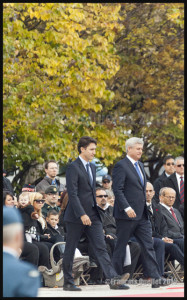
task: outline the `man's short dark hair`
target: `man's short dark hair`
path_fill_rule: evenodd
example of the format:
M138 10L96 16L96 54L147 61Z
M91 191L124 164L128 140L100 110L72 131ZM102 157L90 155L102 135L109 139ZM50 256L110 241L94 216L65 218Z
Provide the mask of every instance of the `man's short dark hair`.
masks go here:
M97 187L96 190L96 192L100 190L103 191L105 191L107 195L106 189L102 187Z
M49 163L52 163L50 162L55 163L57 164L58 163L54 160L50 160L46 162L45 165L45 169L49 169L48 168Z
M55 210L50 210L49 212L48 210L47 217L50 217L52 215L56 215L54 216L58 215L59 217L59 212L58 212Z
M166 155L168 156L164 157L163 162L163 164L166 164L167 160L172 159L174 160L174 157L171 155Z
M97 141L93 138L88 136L85 136L81 137L78 143L78 151L80 155L81 151L81 147L86 148L90 145L88 144L95 143L93 144L97 145Z

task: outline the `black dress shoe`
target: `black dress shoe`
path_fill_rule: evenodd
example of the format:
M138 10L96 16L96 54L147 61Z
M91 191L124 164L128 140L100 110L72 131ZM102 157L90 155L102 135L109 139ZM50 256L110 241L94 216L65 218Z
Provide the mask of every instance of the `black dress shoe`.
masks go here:
M124 284L109 284L110 288L111 289L120 290L124 289L122 290L126 289L125 290L130 288L130 287Z
M72 284L68 284L63 286L63 290L68 291L80 291L83 289L76 287L78 286L76 286Z
M171 284L172 282L172 280L163 278L158 278L160 279L152 279L152 288L159 288L161 286L166 286Z

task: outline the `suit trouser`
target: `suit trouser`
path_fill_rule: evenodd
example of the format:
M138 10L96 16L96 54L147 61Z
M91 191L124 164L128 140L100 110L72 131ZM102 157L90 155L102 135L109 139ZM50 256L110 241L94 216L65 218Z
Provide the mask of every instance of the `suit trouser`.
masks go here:
M174 243L165 243L165 252L166 254L170 254L170 260L177 260L180 264L184 266L184 253L183 253L178 245Z
M141 247L141 252L145 257L145 264L147 271L149 277L157 279L160 278L159 272L159 268L157 263L152 240L152 229L150 221L143 215L140 220L134 220L116 219L116 224L117 228L116 233L117 237L117 241L112 260L117 273L121 275L123 272L123 264L126 253L126 246L130 237L134 235L139 243Z
M90 217L92 222L91 226L88 226L81 224L69 222L65 222L67 234L66 237L66 243L62 267L63 265L64 279L64 285L69 284L74 284L74 281L72 275L73 260L75 251L81 236L84 231L87 236L100 265L104 273L106 278L109 279L113 278L118 275L115 270L111 262L109 255L108 255L104 238L102 223L97 215Z

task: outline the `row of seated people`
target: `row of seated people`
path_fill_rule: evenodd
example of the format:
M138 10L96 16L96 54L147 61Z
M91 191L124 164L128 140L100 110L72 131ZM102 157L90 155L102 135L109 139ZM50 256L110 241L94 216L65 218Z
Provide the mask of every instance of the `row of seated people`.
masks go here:
M50 269L49 251L54 243L65 240L65 225L63 222L63 213L68 201L68 197L67 192L63 192L61 208L57 206L58 194L55 186L49 186L44 193L28 192L24 192L19 196L18 203L18 208L22 214L25 227L25 239L24 248L22 249L21 258L31 262L38 266L43 265ZM153 230L153 242L157 260L160 270L160 276L164 275L164 262L165 254L170 253L172 259L178 261L183 267L184 263L184 234L183 221L177 211L178 223L172 215L168 216L167 208L162 205L172 206L175 200L175 191L166 188L160 191L160 204L157 204L152 201L154 194L153 186L147 182L146 195L147 193L147 205L152 204L152 209L149 207L150 218ZM106 246L110 256L112 256L116 241L116 229L115 220L113 217L113 207L107 203L107 194L105 188L97 188L96 193L96 199L103 224L103 231L105 235ZM141 262L144 268L144 275L146 278L146 268L144 265L145 258L141 250L141 246L133 236L128 243L131 261L124 263L124 273L129 272L131 279L136 268L137 264ZM77 247L81 253L89 255L91 264L98 267L92 269L91 279L93 283L97 283L104 278L98 262L86 237L83 234ZM58 261L63 255L64 250L62 246L58 246L54 254L55 260ZM4 205L10 205L11 194L4 191ZM34 257L31 253L35 253Z

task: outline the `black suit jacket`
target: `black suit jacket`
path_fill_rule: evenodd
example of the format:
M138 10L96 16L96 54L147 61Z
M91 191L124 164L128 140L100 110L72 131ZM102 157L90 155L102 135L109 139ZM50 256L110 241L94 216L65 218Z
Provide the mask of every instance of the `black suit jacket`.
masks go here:
M163 187L168 187L173 188L176 192L176 199L174 203L173 207L179 209L180 203L180 192L178 186L178 184L176 176L176 172L173 173L173 174L168 177L164 180L163 179L162 186Z
M114 210L114 218L119 219L140 220L144 211L148 218L146 203L146 176L142 162L138 162L144 177L144 186L142 186L139 176L135 168L129 159L126 157L119 161L114 167L112 176L113 184L113 190L115 195ZM128 217L128 216L124 211L125 208L129 207L129 206L133 208L136 214L136 217L132 219Z
M178 224L175 220L171 213L162 205L160 204L162 212L163 215L167 224L167 237L168 237L172 239L183 238L184 236L184 225L181 214L180 213L177 209L174 208L174 211L179 222L179 226Z
M157 203L159 203L159 192L162 186L162 183L167 177L165 173L165 171L160 175L162 176L160 176L155 180L153 184L155 192L154 201Z
M152 236L158 238L168 237L167 236L167 224L163 215L162 212L161 206L157 204L152 201L152 213L151 213L148 208L149 217L152 225Z
M89 216L93 214L93 203L97 211L95 187L96 181L96 169L94 164L90 163L91 168L93 177L93 187L90 183L88 174L83 164L79 158L75 159L68 167L66 171L66 181L68 196L68 203L64 213L64 221L72 222L82 224L80 217L85 214Z

